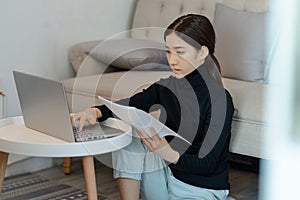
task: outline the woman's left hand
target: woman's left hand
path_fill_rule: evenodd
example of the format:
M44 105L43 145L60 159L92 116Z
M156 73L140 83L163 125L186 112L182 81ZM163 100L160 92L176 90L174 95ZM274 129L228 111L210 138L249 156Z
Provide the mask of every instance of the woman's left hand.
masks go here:
M171 147L165 138L160 138L157 133L153 127L150 127L150 132L151 130L152 135L151 137L146 134L143 130L139 129L137 131L138 134L142 140L146 145L150 151L158 155L168 162L176 164L179 159L180 156L178 152L171 148Z

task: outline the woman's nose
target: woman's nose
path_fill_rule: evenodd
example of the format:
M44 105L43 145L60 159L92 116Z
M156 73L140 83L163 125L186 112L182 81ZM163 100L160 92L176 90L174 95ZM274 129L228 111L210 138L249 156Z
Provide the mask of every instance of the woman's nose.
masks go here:
M177 56L171 53L168 55L168 60L170 65L178 64L177 63Z

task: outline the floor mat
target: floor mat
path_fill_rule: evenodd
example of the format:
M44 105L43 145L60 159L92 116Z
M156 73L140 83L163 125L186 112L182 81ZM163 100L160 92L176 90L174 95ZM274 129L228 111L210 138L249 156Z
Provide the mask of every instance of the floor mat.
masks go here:
M2 193L0 195L0 200L61 200L87 200L87 195L85 190L82 190L69 185L63 184L53 181L51 181L43 177L31 174L26 174L5 178L2 189ZM107 200L109 199L102 195L98 195L98 200Z

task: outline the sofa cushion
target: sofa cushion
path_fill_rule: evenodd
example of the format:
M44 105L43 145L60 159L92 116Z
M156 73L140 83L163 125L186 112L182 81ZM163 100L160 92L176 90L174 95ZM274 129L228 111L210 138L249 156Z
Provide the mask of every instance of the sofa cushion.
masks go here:
M265 82L265 68L266 62L265 49L265 25L266 27L265 18L266 14L264 13L247 12L233 9L218 3L217 2L215 12L214 23L216 35L216 56L220 61L222 68L222 75L225 77L254 82Z
M146 73L143 71L124 71L120 72L107 73L98 75L82 77L78 77L65 80L64 83L67 92L69 93L90 96L100 95L104 97L109 99L116 100L129 97L136 93L141 91L143 88L147 88L150 84L162 78L170 76L173 73L170 71L147 71Z
M86 59L87 55L85 52L86 51L92 49L99 44L100 41L98 40L96 41L92 41L82 42L74 45L69 48L68 54L69 60L73 68L76 73L79 71L82 64L85 59ZM89 63L85 65L87 66L88 64L89 68L94 68L89 66L92 65L94 65ZM85 71L89 71L90 70L86 67ZM87 74L91 74L94 72L92 71L91 73L87 72Z
M166 57L164 43L156 42L144 39L124 38L122 39L112 39L103 41L94 48L87 51L90 56L105 64L124 69L137 70L170 70Z
M145 72L139 71L126 71L124 72L116 72L98 75L68 79L64 83L68 93L90 96L100 95L106 98L116 100L129 97L147 87L154 82L159 80L160 78L164 78L173 74L169 71L162 72L154 71ZM267 87L265 84L248 82L223 78L224 86L231 93L236 111L233 117L238 120L247 121L253 123L266 123L263 113L264 113L264 94Z

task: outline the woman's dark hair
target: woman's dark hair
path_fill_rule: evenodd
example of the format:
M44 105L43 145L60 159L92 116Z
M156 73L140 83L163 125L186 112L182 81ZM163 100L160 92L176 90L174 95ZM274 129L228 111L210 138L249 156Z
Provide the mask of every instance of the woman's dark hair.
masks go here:
M221 73L221 70L220 65L218 61L214 55L215 49L215 34L214 29L211 23L207 17L201 15L193 14L188 14L178 18L170 24L167 28L164 33L164 40L166 40L166 36L167 36L173 32L174 32L182 39L186 42L191 45L196 49L200 49L202 45L206 46L208 49L211 57L215 63L220 73Z

